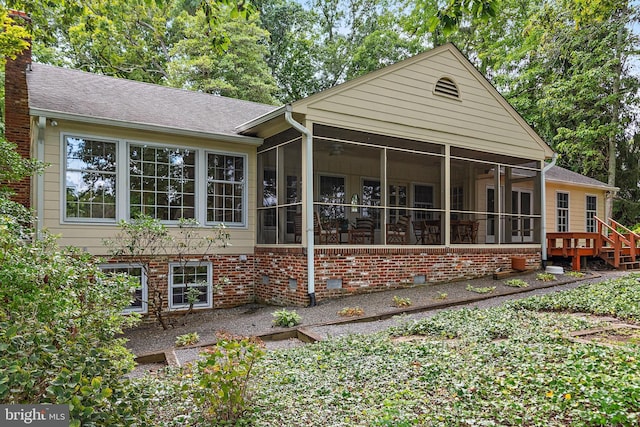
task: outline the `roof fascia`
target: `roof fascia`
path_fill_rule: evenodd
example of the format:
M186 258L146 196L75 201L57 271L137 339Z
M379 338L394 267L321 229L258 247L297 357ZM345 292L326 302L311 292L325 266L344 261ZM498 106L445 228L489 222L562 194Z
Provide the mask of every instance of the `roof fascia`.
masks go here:
M548 182L566 185L568 186L584 188L596 189L608 191L612 191L617 192L621 188L608 185L609 184L602 183L602 185L595 184L577 183L579 182L561 180L557 179L552 179L548 177L545 177L545 181Z
M284 105L263 115L235 127L236 132L241 133L246 132L267 122L274 119L284 115L284 113L287 109L287 105Z
M239 143L256 146L260 146L263 142L262 138L239 135L235 136L231 135L190 130L166 126L162 126L144 123L134 123L125 121L92 117L51 110L45 110L34 108L30 108L30 115L35 116L42 116L54 119L74 121L84 123L111 126L115 126L128 129L141 130L166 133L171 134L211 139L212 138L224 142Z

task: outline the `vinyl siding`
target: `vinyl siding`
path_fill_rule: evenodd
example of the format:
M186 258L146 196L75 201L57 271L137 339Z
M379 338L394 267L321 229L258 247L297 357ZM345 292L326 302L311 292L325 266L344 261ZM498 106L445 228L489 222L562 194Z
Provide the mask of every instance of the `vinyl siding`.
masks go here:
M306 119L313 122L452 145L502 154L533 159L542 159L551 152L540 140L533 136L532 131L505 108L504 100L475 73L450 49L439 49L436 54L418 56L416 60L409 60L329 90L321 96L314 96L293 105L294 110L306 115ZM454 79L460 94L459 100L434 94L433 89L438 79L445 76Z
M136 142L144 142L196 148L203 148L247 155L248 177L247 197L248 207L247 225L243 228L229 228L232 246L222 249L216 249L216 253L253 253L255 242L255 214L256 174L255 147L244 145L171 135L74 123L58 120L58 126L54 127L48 125L45 132L44 161L49 164L44 173L44 198L42 226L52 233L60 235L59 244L63 246L76 246L84 249L95 255L106 255L106 250L102 240L113 238L118 230L117 225L101 223L63 223L62 214L62 197L64 185L63 178L64 168L61 162L63 154L61 134L67 134L105 139L123 139Z
M605 190L565 185L559 183L547 182L546 187L546 198L547 232L557 232L557 215L556 206L557 200L556 196L558 192L569 193L569 232L581 232L586 231L586 196L597 196L597 216L604 220L605 210Z

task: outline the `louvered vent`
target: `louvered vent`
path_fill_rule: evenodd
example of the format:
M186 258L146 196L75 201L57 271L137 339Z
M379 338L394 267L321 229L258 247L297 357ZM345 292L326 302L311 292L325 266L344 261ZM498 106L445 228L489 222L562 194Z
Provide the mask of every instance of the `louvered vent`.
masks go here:
M436 83L434 92L437 94L457 98L459 98L459 92L457 87L455 83L449 78L443 77Z

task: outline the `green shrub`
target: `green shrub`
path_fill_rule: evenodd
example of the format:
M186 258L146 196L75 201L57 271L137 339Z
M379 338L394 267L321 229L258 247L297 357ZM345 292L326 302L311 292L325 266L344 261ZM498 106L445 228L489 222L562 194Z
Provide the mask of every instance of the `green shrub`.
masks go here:
M525 281L521 279L511 279L504 282L505 285L511 287L524 288L529 286L529 284Z
M364 314L364 310L362 308L358 307L346 307L338 311L338 315L344 317L351 317L360 316Z
M411 299L407 297L402 297L394 296L393 299L393 304L394 306L399 308L404 307L408 307L412 305Z
M198 361L195 374L198 379L198 388L195 393L195 398L207 419L221 421L234 421L245 412L248 402L248 386L252 369L256 361L265 354L261 343L255 339L236 337L225 334L218 334L216 346L205 349L201 355L205 359Z
M493 292L496 288L496 286L484 287L475 287L470 284L468 284L466 288L467 291L469 291L481 294L485 294Z
M555 281L556 279L555 275L554 275L550 273L538 273L535 279L546 282L551 281Z
M144 391L124 377L134 366L133 355L123 346L124 342L115 336L138 320L136 315L123 316L122 311L129 303L131 288L136 285L123 275L110 277L103 275L90 255L74 248L62 249L57 246L55 239L45 233L37 240L25 239L24 228L19 227L12 218L5 216L0 219L0 330L0 404L29 403L70 404L70 425L143 425L147 418L148 400Z
M281 309L273 313L274 319L273 321L274 325L284 327L293 327L297 325L301 322L301 318L295 310L289 311L285 309Z
M200 340L199 334L196 332L191 332L193 333L189 333L181 335L177 337L176 338L175 344L177 347L181 347L195 344L199 342Z

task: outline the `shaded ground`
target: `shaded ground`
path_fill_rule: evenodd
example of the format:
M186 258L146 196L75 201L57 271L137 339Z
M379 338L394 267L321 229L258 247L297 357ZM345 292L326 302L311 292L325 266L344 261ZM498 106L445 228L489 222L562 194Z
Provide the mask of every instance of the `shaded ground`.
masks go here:
M284 307L290 310L295 310L302 318L301 326L324 338L352 333L370 333L385 329L399 322L431 315L439 309L459 305L484 307L498 305L507 299L519 298L540 293L547 293L575 287L585 283L599 282L611 277L618 277L626 273L615 271L601 271L587 274L583 279L560 274L555 281L547 282L536 279L538 271L495 280L491 277L441 284L420 285L408 288L345 297L323 301L314 307ZM251 304L230 309L222 309L197 313L187 317L185 326L181 323L164 332L159 326L151 325L127 331L124 337L129 339L127 346L137 356L175 348L176 337L187 333L198 332L201 344L214 343L216 332L221 331L244 336L258 336L284 329L272 327L273 312L283 307ZM359 319L341 317L337 312L348 307L360 307L364 312L364 316L381 316L375 320L355 323ZM516 288L505 285L506 280L519 278L530 285L525 288ZM410 299L411 306L400 309L394 306L394 297ZM189 359L192 353L197 355L198 349L179 349L176 354L185 353L184 359ZM469 285L475 289L496 287L491 293L483 294L468 290ZM294 339L279 343L280 347L298 345Z

